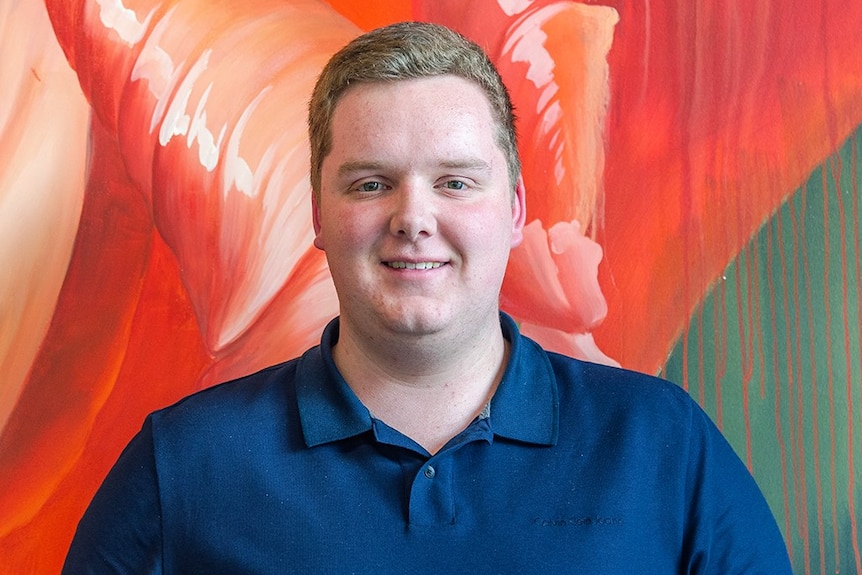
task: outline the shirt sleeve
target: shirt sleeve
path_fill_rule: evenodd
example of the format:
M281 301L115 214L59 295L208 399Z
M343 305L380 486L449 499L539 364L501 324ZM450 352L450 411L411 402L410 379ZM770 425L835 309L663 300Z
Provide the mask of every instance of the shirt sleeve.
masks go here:
M764 574L775 575L793 575L784 541L770 508L750 473L721 433L699 406L692 402L692 436L687 488L689 505L687 521L689 526L684 543L684 556L688 562L681 572L702 575Z
M94 575L99 574L158 575L162 574L162 535L159 492L154 456L151 418L147 418L141 430L126 447L102 484L79 523L62 571L63 575Z

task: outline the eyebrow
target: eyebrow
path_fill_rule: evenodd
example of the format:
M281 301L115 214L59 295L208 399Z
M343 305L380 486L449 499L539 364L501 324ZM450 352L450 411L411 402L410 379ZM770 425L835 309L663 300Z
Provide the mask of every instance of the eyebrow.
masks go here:
M356 173L362 171L378 171L383 168L383 164L377 162L367 161L349 161L340 165L337 172L340 177Z
M491 167L487 162L479 158L464 158L466 159L461 159L449 161L442 161L439 166L451 169L462 169L475 170L483 172L491 172Z
M491 167L487 162L479 158L463 158L465 159L445 160L438 163L439 167L450 169L463 169L474 170L484 172L491 172ZM366 171L376 172L385 169L385 164L373 161L363 161L348 161L340 165L337 172L340 177Z

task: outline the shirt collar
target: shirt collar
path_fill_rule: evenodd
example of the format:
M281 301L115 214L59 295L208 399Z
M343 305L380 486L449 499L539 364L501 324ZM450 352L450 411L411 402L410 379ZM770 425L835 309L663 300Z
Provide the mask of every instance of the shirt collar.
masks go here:
M490 405L490 423L495 435L529 443L545 445L553 445L557 442L559 421L559 405L556 378L546 352L534 341L521 335L517 325L511 317L501 312L501 325L504 337L510 342L509 362Z
M501 311L500 318L504 337L510 342L509 360L501 382L490 404L490 424L495 435L523 442L544 445L554 445L557 439L559 410L556 380L546 353L537 343L521 335L513 319ZM325 328L319 345L307 351L300 359L296 376L297 399L302 428L306 443L310 447L347 438L372 430L372 416L342 377L334 363L331 350L338 339L339 327L338 318L334 318Z
M372 429L372 419L369 410L365 407L346 382L336 367L332 354L332 348L338 340L339 330L338 318L334 318L326 327L323 332L320 345L310 349L300 359L296 376L296 391L301 423L306 444L310 447L321 444L340 440L357 435Z

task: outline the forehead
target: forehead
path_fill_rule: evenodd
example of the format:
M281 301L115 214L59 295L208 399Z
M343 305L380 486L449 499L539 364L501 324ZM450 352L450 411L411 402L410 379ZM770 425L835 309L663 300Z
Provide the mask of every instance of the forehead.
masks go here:
M475 154L494 154L499 151L495 138L495 127L489 101L483 90L475 82L456 76L445 75L415 79L357 84L345 91L335 108L331 125L332 145L329 156L382 153L395 155L401 150L409 150L413 153L446 153L457 154L471 151Z
M442 113L468 115L491 121L491 106L485 93L476 83L459 76L449 75L440 75L427 77L383 82L362 82L347 88L340 97L333 113L333 125L338 120L347 117L352 120L359 118L374 120L383 117L398 119L399 114L405 113L412 117L432 115L438 115ZM385 104L378 108L377 104Z

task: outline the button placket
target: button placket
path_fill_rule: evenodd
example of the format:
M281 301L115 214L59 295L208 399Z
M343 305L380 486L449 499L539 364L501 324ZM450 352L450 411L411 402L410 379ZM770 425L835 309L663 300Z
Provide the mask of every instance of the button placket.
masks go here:
M455 462L464 446L479 442L491 445L493 436L487 417L476 421L452 440L437 453L415 469L410 488L409 511L409 523L414 526L455 525L455 505L456 493L455 481L456 467Z
M409 521L411 525L421 526L453 524L454 520L454 501L452 467L453 462L449 454L442 456L438 454L416 471L410 494L409 513Z

